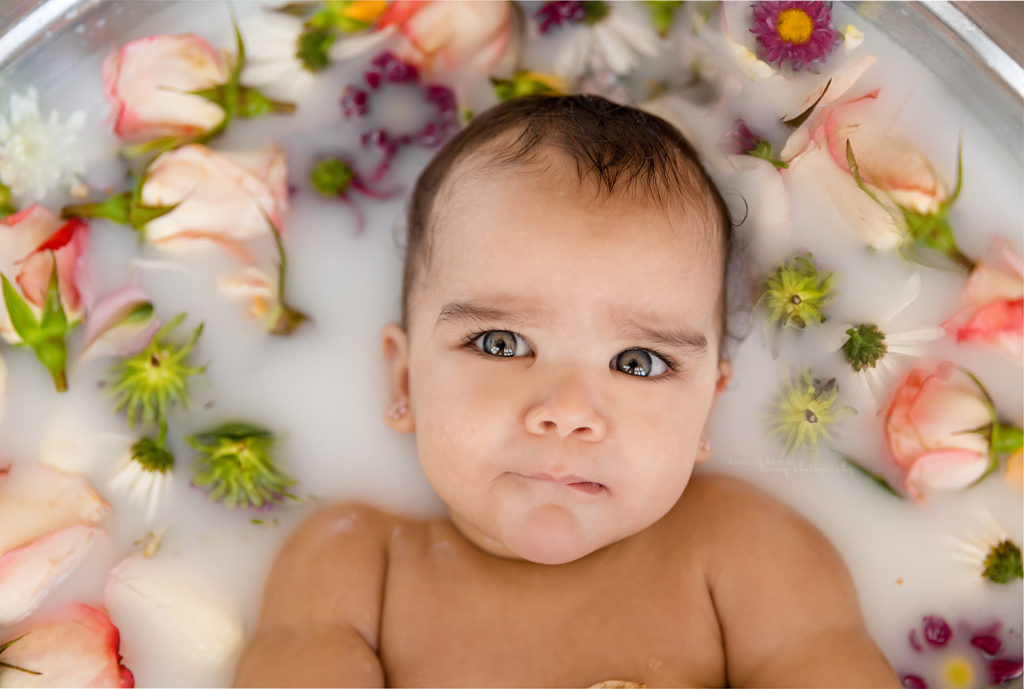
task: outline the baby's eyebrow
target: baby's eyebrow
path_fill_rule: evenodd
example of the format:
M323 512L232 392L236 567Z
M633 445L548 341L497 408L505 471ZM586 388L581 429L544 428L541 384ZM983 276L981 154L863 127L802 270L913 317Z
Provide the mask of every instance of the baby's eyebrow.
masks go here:
M707 348L707 338L702 333L683 328L656 328L633 322L628 322L620 329L623 335L630 338L638 338L643 344L656 344L701 355Z
M436 322L435 326L448 322L463 322L492 323L499 322L511 324L521 324L536 319L540 312L530 309L518 309L512 310L484 303L464 302L449 302L442 307Z

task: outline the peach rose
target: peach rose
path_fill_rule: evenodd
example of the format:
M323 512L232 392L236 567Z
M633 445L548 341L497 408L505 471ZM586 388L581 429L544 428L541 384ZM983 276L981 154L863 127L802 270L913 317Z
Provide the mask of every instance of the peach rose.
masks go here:
M885 423L885 433L892 459L904 474L904 486L911 495L920 497L922 488L948 490L965 488L982 477L989 467L991 455L988 431L993 422L993 411L985 395L967 375L948 362L943 362L932 370L914 369L897 388L890 404Z
M14 282L35 316L39 318L44 304L53 267L52 253L56 260L61 303L69 322L75 322L82 317L84 306L79 286L82 269L81 264L88 236L88 227L84 221L76 218L66 222L53 212L40 205L36 204L0 220L0 272ZM0 336L14 344L22 341L13 327L2 297L0 295Z
M385 29L393 24L409 40L412 50L401 52L402 57L432 73L435 67L446 69L460 68L473 73L487 73L499 62L513 42L513 7L511 2L445 1L428 2L400 0L391 4L379 20L378 29Z
M1024 262L1005 238L998 238L992 242L989 258L979 261L969 278L965 290L966 308L943 324L944 329L956 336L957 341L981 342L993 345L1007 353L1019 363L1024 355Z
M228 79L228 71L220 56L210 44L198 36L187 35L155 35L129 42L106 59L103 66L104 91L111 105L115 133L121 138L146 140L168 135L177 136L200 134L214 129L225 117L224 108L193 92L224 84Z
M199 144L191 144L162 154L149 167L141 191L142 203L151 207L177 206L168 213L148 222L145 227L146 239L155 244L181 246L192 243L182 241L201 239L214 242L236 255L246 255L239 243L254 237L269 235L268 217L281 229L283 215L289 207L287 184L287 163L283 153L277 147L262 151L229 153L217 152Z

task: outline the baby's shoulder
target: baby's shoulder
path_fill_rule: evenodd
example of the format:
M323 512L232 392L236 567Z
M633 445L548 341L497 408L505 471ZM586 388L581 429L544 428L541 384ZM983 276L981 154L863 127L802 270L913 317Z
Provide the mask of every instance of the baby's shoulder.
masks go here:
M396 529L402 526L406 519L366 503L354 500L344 500L329 503L319 506L303 520L290 536L286 546L307 550L319 557L334 551L340 546L347 550L358 544L369 546L378 545L385 548L389 539Z

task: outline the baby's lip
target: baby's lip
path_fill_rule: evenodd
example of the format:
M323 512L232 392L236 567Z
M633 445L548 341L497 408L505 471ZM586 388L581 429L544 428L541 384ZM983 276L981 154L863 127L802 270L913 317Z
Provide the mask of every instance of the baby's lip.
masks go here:
M543 472L529 475L526 475L526 478L560 484L588 494L596 494L606 489L603 484L578 475L570 474L557 476Z

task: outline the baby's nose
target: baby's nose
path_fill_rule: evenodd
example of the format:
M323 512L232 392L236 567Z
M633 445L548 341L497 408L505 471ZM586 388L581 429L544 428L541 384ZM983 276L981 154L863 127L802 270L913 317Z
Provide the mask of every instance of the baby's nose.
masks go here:
M607 423L602 413L595 407L592 396L581 381L568 379L560 381L554 386L533 406L525 414L525 425L528 432L535 435L565 438L572 436L582 440L596 442L603 439L607 431Z

